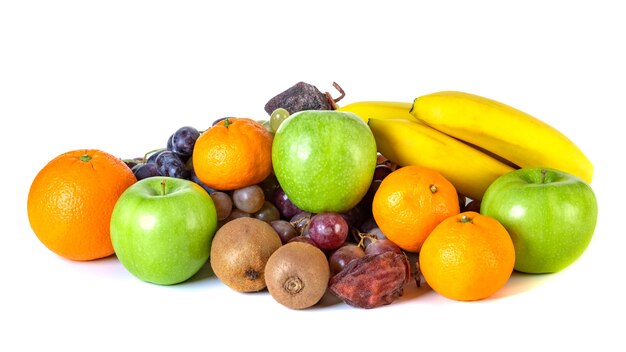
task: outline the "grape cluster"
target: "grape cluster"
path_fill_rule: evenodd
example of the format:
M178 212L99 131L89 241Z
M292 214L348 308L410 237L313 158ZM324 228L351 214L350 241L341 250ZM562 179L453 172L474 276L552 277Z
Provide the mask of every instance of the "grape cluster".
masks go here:
M130 160L126 160L126 163L131 169L138 180L156 176L165 176L190 180L199 184L209 191L210 189L200 182L195 175L191 161L191 158L196 141L201 134L195 127L185 126L180 128L170 135L166 143L166 147L149 152L142 158L137 158Z

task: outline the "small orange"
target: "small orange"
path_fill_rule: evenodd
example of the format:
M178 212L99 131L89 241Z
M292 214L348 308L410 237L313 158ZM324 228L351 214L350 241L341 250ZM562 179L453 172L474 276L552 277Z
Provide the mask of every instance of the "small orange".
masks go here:
M271 155L273 136L262 125L248 118L226 118L202 133L195 143L192 160L195 173L200 180L209 187L219 190L234 190L259 183L269 176L272 170Z
M383 179L373 199L372 210L375 221L385 236L407 252L419 252L423 243L432 230L442 221L452 215L458 214L460 210L457 192L454 186L437 171L419 166L406 166L394 171Z
M42 168L33 181L29 190L27 208L29 221L32 229L42 243L53 252L68 259L84 261L106 257L114 253L110 237L110 220L113 209L120 195L131 185L136 182L136 178L128 167L120 159L99 150L76 150L59 155Z
M507 231L498 221L490 217L473 212L465 212L446 219L435 228L425 241L419 256L420 269L426 281L432 289L446 297L457 300L468 301L487 298L504 286L512 273L515 260L515 252L512 240Z

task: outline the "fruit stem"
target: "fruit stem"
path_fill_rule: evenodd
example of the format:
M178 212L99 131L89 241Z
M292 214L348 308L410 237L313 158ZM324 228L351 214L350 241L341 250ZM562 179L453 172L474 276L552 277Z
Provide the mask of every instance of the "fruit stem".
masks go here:
M546 183L547 170L546 169L542 169L541 171L542 177L541 183L544 184Z
M376 236L370 233L365 233L358 231L357 232L357 233L360 239L358 244L356 245L358 246L364 249L365 249L365 239L368 238L373 242L377 241L378 239Z
M80 158L80 161L85 162L89 162L92 158L91 156L87 154L83 154Z
M466 215L462 215L461 219L460 220L461 223L473 223L473 221L470 217Z
M326 96L333 110L337 110L338 107L337 107L336 103L343 99L346 95L344 90L340 87L338 83L334 82L333 81L333 86L340 94L340 96L336 98L332 98L332 96L329 92L325 92L325 96Z
M431 184L429 187L429 188L431 192L432 193L436 193L438 189L436 185L435 184Z
M228 117L224 119L224 126L228 128L231 123Z
M147 162L148 158L148 156L154 153L163 149L164 148L160 148L152 150L151 150L144 154L143 163Z
M161 184L162 196L166 195L165 194L166 184L166 180L164 179L162 179Z

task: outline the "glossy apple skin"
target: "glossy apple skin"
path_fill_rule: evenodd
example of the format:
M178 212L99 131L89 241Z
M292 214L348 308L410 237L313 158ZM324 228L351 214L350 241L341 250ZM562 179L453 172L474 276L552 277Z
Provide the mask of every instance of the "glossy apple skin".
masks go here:
M374 137L369 128L357 115L345 112L317 110L297 112L282 122L274 137L272 152L272 162L277 179L290 200L300 209L314 213L327 212L344 212L354 207L368 191L373 175L377 158L377 150Z
M156 284L167 285L180 283L190 278L205 264L209 256L211 242L217 226L217 218L215 206L210 196L198 185L188 180L165 177L152 177L139 181L126 190L119 198L113 210L111 222L111 238L117 257L126 269L139 279Z
M596 198L592 189L587 183L574 176L554 169L544 168L523 168L504 175L495 180L486 191L481 203L480 213L494 218L501 222L512 237L516 254L515 270L528 273L546 273L557 272L565 268L577 260L587 248L592 238L595 228L598 210Z

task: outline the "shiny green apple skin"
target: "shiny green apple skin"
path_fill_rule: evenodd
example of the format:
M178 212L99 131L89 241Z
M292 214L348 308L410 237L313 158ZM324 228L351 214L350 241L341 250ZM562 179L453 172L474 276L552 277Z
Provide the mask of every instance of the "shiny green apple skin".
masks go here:
M282 122L274 137L272 152L272 160L275 174L281 186L290 200L300 209L314 213L327 212L344 212L350 210L361 200L368 190L371 183L377 159L377 151L375 139L367 124L355 114L346 112L319 110L310 110L295 113Z
M111 221L111 238L117 257L126 269L136 277L147 282L164 285L171 285L185 281L195 274L208 260L211 242L217 226L217 218L215 206L209 194L198 185L188 180L166 177L151 177L139 181L130 187L120 196L113 210Z
M511 236L515 247L516 257L515 270L527 273L546 273L557 272L569 266L581 256L588 246L593 236L596 224L598 209L596 197L591 187L579 178L558 170L546 168L523 168L498 177L488 188L482 200L480 210L481 214L493 217L502 223Z

